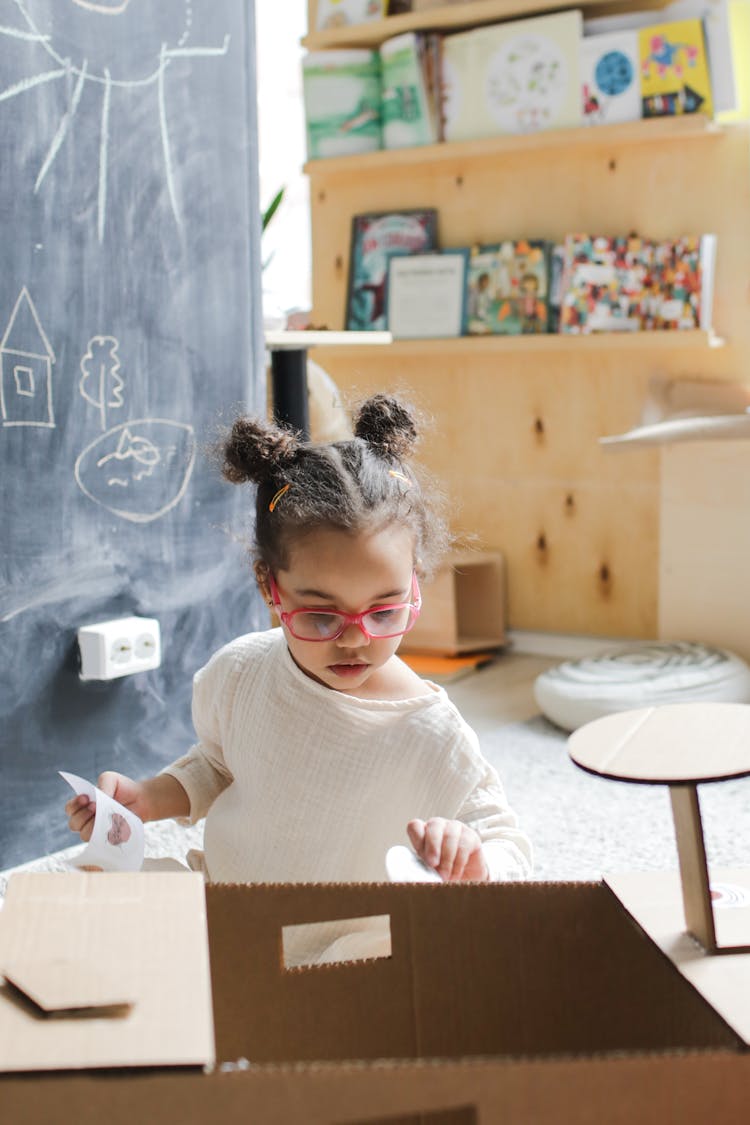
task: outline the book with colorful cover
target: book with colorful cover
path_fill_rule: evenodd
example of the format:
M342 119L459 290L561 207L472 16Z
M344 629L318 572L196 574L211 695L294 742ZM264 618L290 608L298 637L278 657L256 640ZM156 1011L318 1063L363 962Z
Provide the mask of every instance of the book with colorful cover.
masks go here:
M352 221L352 227L345 321L347 331L387 330L387 284L389 259L395 255L423 253L437 248L437 211L431 207L397 212L383 212L355 215Z
M702 23L697 18L675 22L655 24L638 31L639 44L642 110L643 117L666 116L696 113L713 116L713 102Z
M563 298L563 286L565 262L565 243L555 243L550 245L549 258L549 286L548 309L548 331L554 334L560 330L560 317Z
M634 30L668 22L697 19L702 22L711 81L713 107L716 114L727 114L728 119L741 119L748 116L750 104L750 68L746 65L750 46L750 5L747 0L673 0L665 6L639 10L629 10L615 14L583 19L585 36L626 29Z
M711 318L716 240L714 235L686 236L672 240L646 240L634 234L624 237L591 236L584 234L569 234L565 240L565 261L563 273L560 331L569 334L587 334L598 332L711 328Z
M711 330L716 246L716 236L711 233L699 236L688 235L677 239L650 243L646 255L646 293L642 304L641 327L647 329L696 329Z
M638 120L641 116L641 100L639 74L638 36L636 31L626 30L585 37L581 43L581 71L583 123L595 125Z
M377 51L358 49L343 49L312 52L303 57L303 88L308 160L356 154L380 149L382 143L380 58Z
M317 0L316 9L316 29L320 31L356 25L385 18L386 12L386 0Z
M435 103L431 96L425 58L425 37L413 32L407 32L385 41L380 48L382 87L382 123L384 148L389 149L435 143L438 137Z
M494 246L478 247L471 250L467 275L467 303L466 330L468 335L513 335L546 333L548 326L549 264L549 244L541 240L506 240Z
M442 45L442 76L445 140L458 141L489 136L577 126L581 123L580 70L579 62L582 19L580 10L570 10L526 19L479 27L466 32L445 36Z

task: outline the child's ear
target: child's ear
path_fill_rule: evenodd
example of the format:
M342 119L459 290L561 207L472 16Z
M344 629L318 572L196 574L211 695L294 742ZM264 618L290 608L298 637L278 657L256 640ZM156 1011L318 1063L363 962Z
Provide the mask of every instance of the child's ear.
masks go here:
M254 572L258 588L264 600L269 607L273 606L273 601L270 588L269 579L269 570L267 564L261 561L254 562Z

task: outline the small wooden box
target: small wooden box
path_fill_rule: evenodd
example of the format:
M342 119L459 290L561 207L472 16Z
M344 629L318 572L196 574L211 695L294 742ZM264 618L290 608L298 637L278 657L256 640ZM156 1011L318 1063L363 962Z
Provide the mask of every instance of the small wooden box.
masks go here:
M422 611L414 627L403 639L399 651L434 653L454 655L499 647L505 643L505 566L501 553L468 551L448 555L432 580L424 583Z

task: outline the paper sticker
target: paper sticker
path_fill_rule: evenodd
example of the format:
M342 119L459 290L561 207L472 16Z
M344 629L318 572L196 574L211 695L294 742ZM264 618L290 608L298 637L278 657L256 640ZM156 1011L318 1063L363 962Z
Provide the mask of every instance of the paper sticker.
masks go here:
M750 891L741 885L717 882L710 885L710 892L712 904L715 908L742 908L750 905Z
M386 869L389 881L394 882L442 882L440 875L432 868L428 867L416 854L411 848L401 845L395 845L389 849L386 855Z
M144 854L144 830L142 821L131 811L84 779L63 771L59 771L61 776L78 795L84 794L95 802L96 810L92 835L85 850L74 861L76 867L88 866L100 868L105 871L140 871L143 864Z

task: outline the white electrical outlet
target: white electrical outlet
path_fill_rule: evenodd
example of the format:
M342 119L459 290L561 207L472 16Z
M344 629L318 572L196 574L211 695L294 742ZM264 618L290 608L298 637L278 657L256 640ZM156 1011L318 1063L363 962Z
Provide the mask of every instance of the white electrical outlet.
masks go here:
M80 677L84 680L109 680L158 667L161 662L161 643L159 622L155 619L132 616L80 627L77 634L81 660Z

